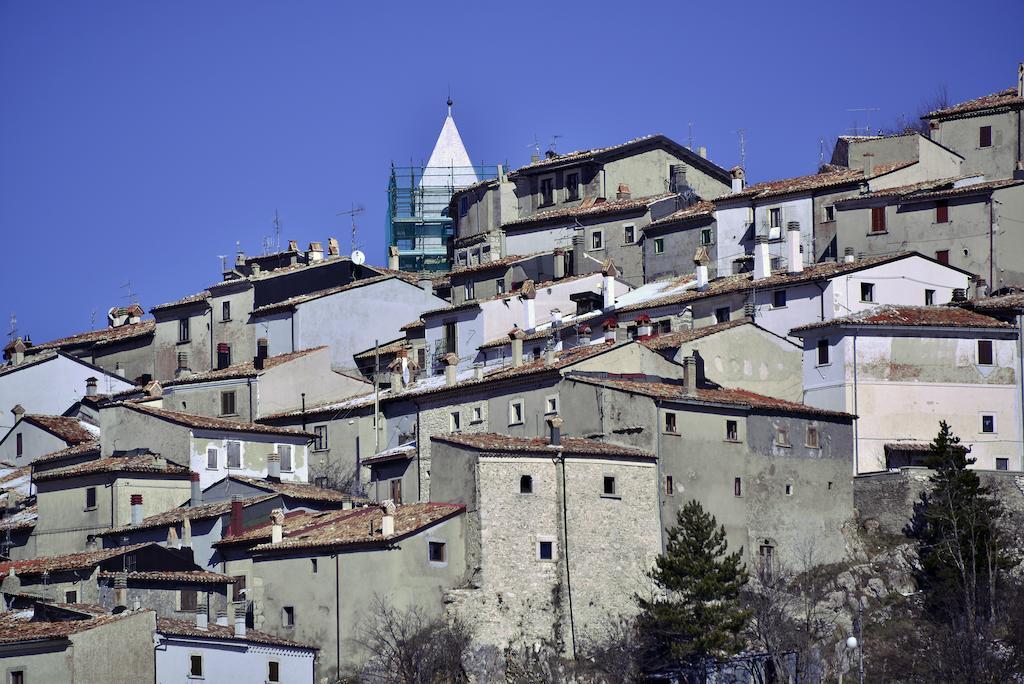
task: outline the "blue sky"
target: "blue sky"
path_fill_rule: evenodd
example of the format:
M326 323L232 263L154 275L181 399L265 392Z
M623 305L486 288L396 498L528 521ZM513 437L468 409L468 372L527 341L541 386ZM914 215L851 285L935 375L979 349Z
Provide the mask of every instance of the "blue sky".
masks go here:
M107 308L126 302L127 282L145 308L197 291L219 279L220 254L259 253L276 208L283 219L283 238L306 243L336 235L348 252L350 224L334 212L359 202L359 241L373 263L382 263L388 164L426 160L443 120L450 85L458 124L473 161L523 165L535 136L545 145L557 134L559 151L607 145L659 131L686 144L692 121L694 144L708 146L710 158L727 168L740 161L736 130L745 129L748 178L753 182L815 171L821 138L832 138L865 119L849 109L878 107L873 126L912 113L943 84L954 102L1014 85L1017 61L1024 59L1021 0L833 3L696 2L516 5L507 3L177 2L61 2L0 0L0 234L4 250L0 323L16 312L19 331L38 341L103 325Z

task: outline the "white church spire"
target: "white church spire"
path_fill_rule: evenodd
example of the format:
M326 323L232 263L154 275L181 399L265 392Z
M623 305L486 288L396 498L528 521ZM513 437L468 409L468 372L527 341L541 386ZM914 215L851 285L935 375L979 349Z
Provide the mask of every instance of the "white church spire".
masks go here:
M448 111L447 115L420 182L421 187L441 187L456 189L475 183L479 180L452 116L452 101L450 96L447 101Z

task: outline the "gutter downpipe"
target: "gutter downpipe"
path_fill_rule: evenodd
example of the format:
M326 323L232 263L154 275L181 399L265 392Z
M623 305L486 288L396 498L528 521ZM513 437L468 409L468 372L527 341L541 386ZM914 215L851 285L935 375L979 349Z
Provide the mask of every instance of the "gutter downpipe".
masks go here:
M988 287L990 292L996 290L994 279L994 205L996 201L994 190L989 196L990 221L989 230L989 246L990 250L989 261L989 272Z
M818 281L812 281L816 287L818 287L820 291L820 296L819 300L820 306L820 321L825 321L824 296L826 290L829 285L823 285Z
M665 503L663 500L664 492L662 486L664 480L663 471L663 461L661 457L661 445L660 412L662 405L660 400L655 400L656 417L655 415L656 452L657 466L656 470L658 498L659 503L658 507L659 535L660 545L662 554L666 552L664 515L663 511Z
M306 411L305 392L301 392L301 406L302 426L302 430L305 431L307 426L306 421Z
M564 453L560 452L555 458L556 465L560 464L562 496L562 520L564 544L563 555L565 561L566 583L567 595L569 607L570 635L572 642L572 654L574 661L577 656L573 603L572 597L567 518L566 481L565 469L566 463Z
M341 668L341 660L340 631L341 627L340 618L340 594L338 589L340 582L340 553L335 553L336 568L335 587L336 607L335 611L336 631L336 662L339 673Z
M251 378L247 380L248 395L249 409L249 422L252 423L253 421L253 401L252 382Z
M210 305L208 310L210 323L209 324L209 330L210 334L209 338L210 342L210 368L213 369L216 367L215 360L214 326L212 305Z
M1016 318L1017 322L1018 338L1017 342L1018 352L1018 364L1017 375L1020 394L1021 407L1024 407L1024 378L1021 377L1021 369L1024 368L1024 315L1017 314ZM1019 409L1019 413L1022 417L1022 430L1021 439L1024 440L1024 411ZM1022 461L1021 467L1024 469L1024 450L1021 451Z
M416 402L416 463L417 485L417 501L422 501L421 454L422 445L421 438L421 424L420 405Z
M294 309L290 318L290 328L291 348L291 352L295 352L295 318L298 312L297 309L292 308Z
M853 370L854 390L853 394L854 410L854 454L855 458L854 465L854 477L859 473L859 424L858 401L858 384L857 361L857 334L855 329L853 335Z

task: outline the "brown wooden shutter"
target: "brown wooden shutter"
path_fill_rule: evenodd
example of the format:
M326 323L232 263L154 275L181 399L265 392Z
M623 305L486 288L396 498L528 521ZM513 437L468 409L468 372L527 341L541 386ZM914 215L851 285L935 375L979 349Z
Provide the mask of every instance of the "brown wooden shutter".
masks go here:
M936 223L944 223L948 222L948 201L938 201L936 204L936 217L935 219Z

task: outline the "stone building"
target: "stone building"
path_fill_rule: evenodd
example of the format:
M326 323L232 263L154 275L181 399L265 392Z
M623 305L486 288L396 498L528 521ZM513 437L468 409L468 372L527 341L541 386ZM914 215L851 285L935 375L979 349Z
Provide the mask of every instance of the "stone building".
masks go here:
M961 307L882 306L866 312L797 328L792 333L803 338L804 400L809 405L856 414L854 438L855 473L878 471L894 467L919 464L921 451L937 434L940 420L945 420L970 448L978 469L1021 470L1021 401L1018 331L1014 326Z
M87 442L97 441L100 428L83 420L70 417L15 413L15 425L0 439L0 460L16 466L29 465L39 457Z
M658 456L662 529L674 524L678 510L694 498L725 527L730 550L743 549L743 559L749 567L777 561L792 566L812 547L819 563L837 562L846 557L846 546L840 530L852 517L851 479L853 442L852 415L760 395L741 389L724 388L699 376L699 367L691 356L683 383L652 377L574 374L567 376L562 397L566 433L594 435L649 451Z
M642 252L642 267L645 283L669 277L693 274L695 259L704 254L710 264L718 264L716 247L715 204L709 201L702 201L680 209L650 223L643 228L638 239Z
M646 574L661 549L658 501L658 469L653 453L587 439L562 437L555 431L550 438L511 437L490 433L434 436L432 500L460 503L467 507L467 565L474 570L468 588L448 592L448 611L474 626L475 644L503 651L507 646L517 650L542 644L574 657L581 644L601 642L616 619L633 615L637 609L633 596L651 590Z

